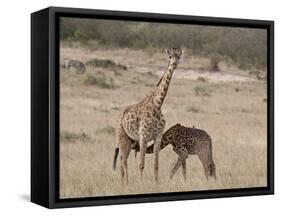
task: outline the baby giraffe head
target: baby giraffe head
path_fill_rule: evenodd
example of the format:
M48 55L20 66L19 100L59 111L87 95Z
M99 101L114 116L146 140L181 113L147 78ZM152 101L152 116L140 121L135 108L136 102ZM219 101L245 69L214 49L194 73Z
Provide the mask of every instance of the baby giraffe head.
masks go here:
M173 48L171 49L167 49L165 50L170 60L169 64L175 67L177 67L178 64L181 56L184 52L183 50L177 48Z

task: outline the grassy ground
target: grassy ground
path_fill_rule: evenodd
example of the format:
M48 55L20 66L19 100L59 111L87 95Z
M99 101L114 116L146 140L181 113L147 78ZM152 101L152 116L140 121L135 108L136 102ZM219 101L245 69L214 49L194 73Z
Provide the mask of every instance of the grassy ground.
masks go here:
M101 50L93 51L76 48L62 47L61 52L61 59L70 58L85 62L95 58L111 60L118 64L127 66L127 70L120 68L87 66L85 74L77 74L75 70L67 71L61 67L61 86L60 119L61 123L60 164L60 198L87 197L128 194L151 193L179 191L188 191L212 189L254 187L266 185L266 88L265 82L247 76L241 71L236 72L235 68L222 65L223 71L210 80L207 72L202 72L202 68L208 68L208 60L185 56L182 61L172 80L162 111L166 119L166 129L177 123L206 130L212 138L214 159L217 167L217 180L206 180L199 159L195 156L190 156L187 162L187 181L184 181L180 169L172 181L168 179L170 171L176 161L177 156L169 146L160 152L160 164L159 169L160 183L156 185L153 178L153 155L146 155L146 164L142 183L139 179L138 163L140 159L131 153L129 160L129 186L122 186L119 168L114 172L112 168L113 154L115 145L115 126L118 115L126 105L136 103L152 90L159 79L159 71L164 71L168 61L164 53L158 53L127 50ZM179 76L177 72L189 74L192 69L192 76ZM219 78L230 75L227 80ZM195 72L202 78L194 77ZM238 77L242 79L233 79Z

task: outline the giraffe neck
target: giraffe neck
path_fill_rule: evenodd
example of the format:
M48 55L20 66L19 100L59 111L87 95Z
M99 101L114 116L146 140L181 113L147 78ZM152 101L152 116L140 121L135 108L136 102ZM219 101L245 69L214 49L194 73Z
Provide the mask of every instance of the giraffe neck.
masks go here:
M154 103L156 107L156 108L160 109L163 103L167 93L172 76L174 71L176 67L176 65L170 63L167 70L162 77L158 84L156 92L154 99Z

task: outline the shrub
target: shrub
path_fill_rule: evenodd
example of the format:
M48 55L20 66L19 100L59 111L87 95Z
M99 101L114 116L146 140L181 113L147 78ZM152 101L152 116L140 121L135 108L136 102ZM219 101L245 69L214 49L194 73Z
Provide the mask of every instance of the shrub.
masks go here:
M116 106L112 107L112 110L120 110L120 107Z
M189 112L198 113L202 111L198 108L196 107L188 107L187 110Z
M220 70L219 66L220 58L216 55L212 55L210 58L210 71L215 72L219 72Z
M115 128L111 126L107 126L105 127L98 130L97 129L97 133L104 133L110 135L115 135Z
M206 89L207 88L200 86L198 86L194 88L195 94L196 96L200 96L209 97L211 96L210 91Z
M150 71L143 74L150 79L158 79L159 77L155 74L152 72Z
M93 59L88 61L87 60L86 65L91 65L91 66L104 68L112 70L127 70L127 67L126 66L121 64L117 64L111 60L107 59L106 60L100 59Z
M197 79L198 81L203 82L207 82L207 78L206 78L199 76Z
M60 140L63 141L70 142L74 142L79 140L84 142L90 140L90 136L85 133L86 132L78 133L73 133L65 131L60 133Z
M105 74L105 73L99 71L99 72L92 74L94 73L88 73L84 81L85 85L94 85L101 88L112 89L116 87L114 81L112 77L107 77Z

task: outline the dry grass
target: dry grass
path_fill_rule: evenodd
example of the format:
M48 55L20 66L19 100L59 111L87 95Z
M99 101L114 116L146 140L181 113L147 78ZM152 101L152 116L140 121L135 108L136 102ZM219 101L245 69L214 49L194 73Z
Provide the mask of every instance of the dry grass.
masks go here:
M174 77L170 86L168 94L162 109L164 115L166 119L166 129L178 122L187 126L200 128L205 130L211 135L213 142L214 159L217 167L217 180L206 180L200 163L196 156L187 159L187 181L184 181L180 169L173 180L169 180L169 174L178 156L168 147L160 152L160 164L159 168L160 182L157 186L153 178L153 155L147 155L143 183L139 179L138 164L139 160L131 153L129 160L129 186L121 186L120 170L113 171L112 166L114 148L116 147L114 129L118 115L125 106L137 102L150 92L159 79L150 68L168 65L164 54L149 54L139 51L122 50L106 51L101 50L89 51L78 49L62 48L62 58L69 58L87 61L92 58L109 59L128 67L127 71L120 71L118 76L104 70L104 73L114 77L116 88L102 88L96 85L85 85L84 81L87 75L68 72L61 67L61 94L60 111L61 125L60 164L60 198L104 196L111 195L203 190L209 189L238 188L263 186L267 185L266 174L266 106L264 100L266 96L266 87L263 81L239 82L203 82L199 80L178 79ZM187 66L188 58L184 58L181 67ZM149 66L145 69L139 67L140 63ZM194 58L191 62L197 62Z

